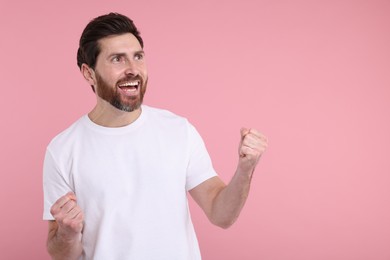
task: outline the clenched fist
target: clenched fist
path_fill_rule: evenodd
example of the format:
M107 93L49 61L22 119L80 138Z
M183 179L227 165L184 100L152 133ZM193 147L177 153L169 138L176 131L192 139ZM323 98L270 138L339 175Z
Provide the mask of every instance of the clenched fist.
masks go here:
M241 139L238 152L239 152L239 157L238 170L245 172L249 172L251 174L254 170L261 156L267 148L267 138L258 131L254 129L250 129L242 128L241 131Z
M73 239L81 234L83 227L84 216L82 210L77 204L77 199L74 193L70 192L63 196L58 199L51 208L51 213L55 219L58 226L58 230L57 235L58 235L66 239Z

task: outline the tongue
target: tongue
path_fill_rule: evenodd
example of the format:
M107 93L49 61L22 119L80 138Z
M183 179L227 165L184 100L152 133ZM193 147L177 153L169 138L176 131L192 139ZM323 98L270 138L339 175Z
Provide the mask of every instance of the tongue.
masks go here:
M121 88L123 94L126 95L127 95L131 96L136 95L137 91L137 87L133 86L123 86L125 87L120 87L120 90Z

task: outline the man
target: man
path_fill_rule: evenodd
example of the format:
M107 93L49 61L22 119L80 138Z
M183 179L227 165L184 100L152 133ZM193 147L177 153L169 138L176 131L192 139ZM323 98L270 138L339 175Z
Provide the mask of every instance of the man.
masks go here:
M87 25L82 34L77 55L77 62L82 74L96 95L97 102L92 111L78 120L73 125L53 139L47 148L44 166L44 219L49 220L48 251L53 259L93 259L97 260L150 259L201 259L200 252L189 214L186 193L190 194L203 210L211 222L223 228L229 227L237 218L247 198L253 172L260 157L267 145L266 138L254 129L242 129L237 170L229 184L225 185L215 173L203 142L196 130L188 121L167 111L149 107L142 104L148 80L142 39L132 20L115 12L95 18Z

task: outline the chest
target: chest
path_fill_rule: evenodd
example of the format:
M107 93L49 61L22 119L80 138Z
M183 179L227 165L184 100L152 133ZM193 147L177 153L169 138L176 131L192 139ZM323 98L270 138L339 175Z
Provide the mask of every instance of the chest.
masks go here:
M85 196L92 196L100 201L116 201L120 198L144 198L165 196L167 190L185 193L186 173L188 162L188 149L183 139L173 135L166 135L157 134L141 134L130 136L107 136L99 139L91 137L83 140L74 157L71 169L75 190L80 194L85 194Z

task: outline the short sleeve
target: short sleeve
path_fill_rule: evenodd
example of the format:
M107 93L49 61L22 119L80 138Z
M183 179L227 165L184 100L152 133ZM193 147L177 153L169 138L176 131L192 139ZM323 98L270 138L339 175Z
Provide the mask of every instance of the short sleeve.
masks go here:
M205 145L200 135L197 131L194 126L189 123L188 124L189 152L189 161L187 169L186 190L188 191L194 188L198 185L210 178L217 176L217 174L214 169L209 155Z
M44 201L44 205L43 220L54 220L53 216L51 215L50 210L51 206L62 196L71 191L70 185L66 182L53 157L49 149L47 149L45 156L43 170L43 181Z

